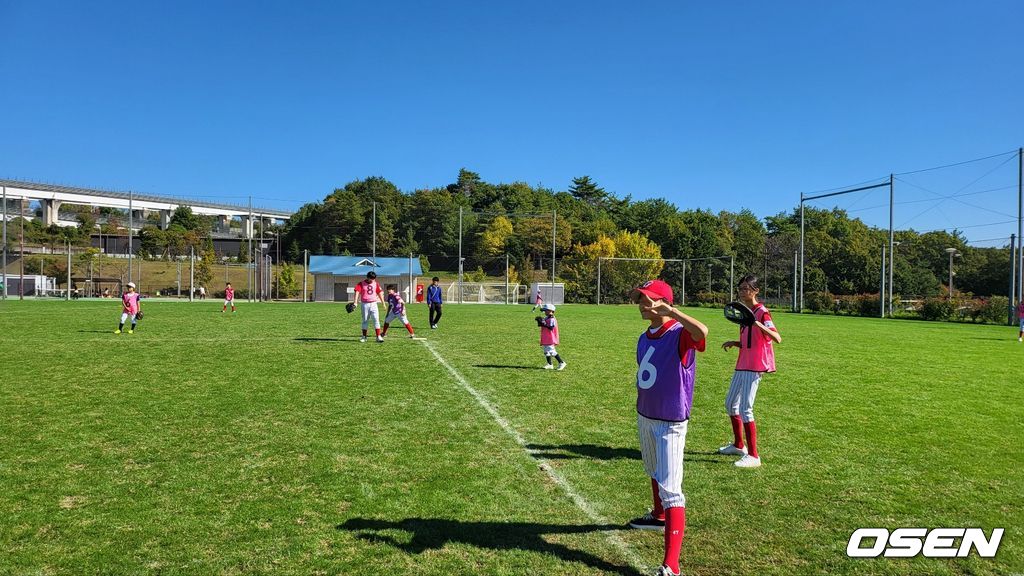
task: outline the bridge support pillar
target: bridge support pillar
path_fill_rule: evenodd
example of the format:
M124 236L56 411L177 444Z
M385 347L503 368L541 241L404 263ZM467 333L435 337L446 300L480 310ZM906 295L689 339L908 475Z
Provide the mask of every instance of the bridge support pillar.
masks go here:
M225 233L230 231L230 217L222 214L217 216L216 230L219 232Z
M160 218L160 224L159 226L161 230L165 230L168 228L170 219L172 214L171 210L167 209L167 210L159 210Z
M42 204L43 220L44 226L48 226L52 224L56 224L58 221L58 212L61 205L61 201L55 200L49 200L43 199Z

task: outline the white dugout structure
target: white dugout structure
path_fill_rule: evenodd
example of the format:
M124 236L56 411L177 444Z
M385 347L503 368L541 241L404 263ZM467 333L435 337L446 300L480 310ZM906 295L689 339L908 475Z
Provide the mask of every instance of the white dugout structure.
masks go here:
M313 255L309 257L309 272L314 278L314 300L320 302L349 302L354 300L354 289L357 283L363 280L368 272L373 271L377 273L377 280L383 291L389 283L398 285L399 292L407 303L415 301L415 288L418 278L423 274L419 259L414 257L383 257L337 256Z

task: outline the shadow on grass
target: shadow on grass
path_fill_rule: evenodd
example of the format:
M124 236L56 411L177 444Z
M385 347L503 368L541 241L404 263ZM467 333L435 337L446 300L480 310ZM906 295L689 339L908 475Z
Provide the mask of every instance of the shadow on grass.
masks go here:
M113 329L109 330L78 330L79 333L89 333L108 334L112 334L114 333Z
M541 366L506 365L486 364L476 364L472 367L479 368L506 369L534 370L542 370L545 369Z
M449 543L462 543L481 548L496 550L527 550L556 557L567 562L575 562L613 574L628 576L638 576L640 572L628 566L616 565L588 553L546 541L542 536L546 534L568 534L618 530L624 527L616 525L563 525L505 522L467 522L436 518L411 518L393 521L359 518L354 518L337 525L335 529L355 532L357 537L366 541L384 543L411 554L419 554L429 550L439 550ZM396 530L412 533L411 540L406 544L385 533Z
M624 459L641 460L641 455L639 449L629 448L617 448L586 444L566 444L556 445L528 444L527 447L535 457L554 460L560 459L583 458L598 460L607 460Z
M301 342L339 342L352 341L357 340L357 337L345 338L327 338L305 337L298 337L293 339L294 341Z

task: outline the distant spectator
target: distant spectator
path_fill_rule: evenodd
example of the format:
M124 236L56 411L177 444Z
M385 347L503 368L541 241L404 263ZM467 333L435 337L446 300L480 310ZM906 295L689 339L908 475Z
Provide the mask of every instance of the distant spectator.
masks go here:
M439 278L435 276L432 279L431 285L427 288L427 300L429 312L429 323L431 329L437 329L442 313L442 291L439 285Z

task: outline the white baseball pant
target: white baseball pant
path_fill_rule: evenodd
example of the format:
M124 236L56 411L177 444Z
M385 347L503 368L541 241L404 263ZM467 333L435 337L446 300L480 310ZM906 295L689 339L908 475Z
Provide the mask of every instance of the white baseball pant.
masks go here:
M388 312L390 313L386 314L384 324L391 324L395 319L400 319L403 325L409 324L407 317L404 313L400 315L392 312Z
M375 330L381 327L378 308L376 302L361 302L362 318L362 329L367 331L370 318L372 317Z
M638 431L643 465L646 473L658 483L659 494L664 508L677 507L685 507L686 500L682 489L683 479L683 463L688 421L678 422L671 422L647 418L638 414Z
M763 373L759 372L743 370L735 370L725 401L725 407L729 416L740 415L745 423L754 421L753 407L760 380Z

